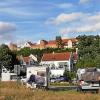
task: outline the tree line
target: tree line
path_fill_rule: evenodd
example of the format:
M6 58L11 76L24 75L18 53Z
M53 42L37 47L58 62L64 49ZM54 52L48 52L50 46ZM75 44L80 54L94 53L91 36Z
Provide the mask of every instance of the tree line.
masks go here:
M78 36L77 38L79 41L77 46L78 50L78 58L77 65L76 63L77 68L81 68L92 67L96 67L100 68L100 36L98 35L94 36L92 35L88 36L84 35L82 36Z

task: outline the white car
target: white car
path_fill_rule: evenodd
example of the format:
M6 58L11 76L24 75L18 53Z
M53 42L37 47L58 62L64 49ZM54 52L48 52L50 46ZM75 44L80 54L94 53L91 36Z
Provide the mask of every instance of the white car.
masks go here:
M85 81L81 82L82 83L78 86L78 90L81 91L85 92L88 91L93 91L98 92L100 87L99 88L99 83L91 82L87 83L89 82L83 82Z

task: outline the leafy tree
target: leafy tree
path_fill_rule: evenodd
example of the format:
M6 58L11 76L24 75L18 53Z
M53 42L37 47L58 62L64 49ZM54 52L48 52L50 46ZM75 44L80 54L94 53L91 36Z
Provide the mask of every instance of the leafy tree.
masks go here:
M18 62L18 60L16 58L16 54L15 54L9 49L7 45L3 44L0 46L0 68L2 68L2 66L3 66L8 69L12 70L15 63L16 65Z
M78 60L76 64L77 67L79 68L83 67L81 68L90 67L100 67L100 62L99 64L100 60L100 57L97 55L100 55L100 36L96 35L98 36L89 35L91 36L82 35L84 36L78 36L77 38L79 41L78 46L77 44L78 50Z
M30 47L26 47L24 48L23 48L19 51L18 52L19 55L28 56L29 56L32 50L33 49L28 48Z
M7 45L2 44L0 47L0 67L4 66L8 69L11 68L11 61L12 57L11 52L8 47Z
M63 75L68 78L69 82L70 81L74 78L76 77L76 73L74 72L70 72L66 70L65 71Z
M95 61L95 66L99 68L100 68L100 55L97 55L94 61Z

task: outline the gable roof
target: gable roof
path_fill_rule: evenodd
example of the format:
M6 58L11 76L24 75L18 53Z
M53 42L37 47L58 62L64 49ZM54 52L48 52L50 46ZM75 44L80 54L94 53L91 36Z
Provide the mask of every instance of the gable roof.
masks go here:
M27 43L31 46L34 45L32 42L28 41Z
M52 53L44 54L42 58L42 61L63 61L71 59L70 58L70 52L66 52L68 53Z
M15 57L20 61L21 60L22 60L26 63L27 63L31 60L37 61L37 57L31 54L29 55L31 56L27 56L23 57L22 55L20 56Z

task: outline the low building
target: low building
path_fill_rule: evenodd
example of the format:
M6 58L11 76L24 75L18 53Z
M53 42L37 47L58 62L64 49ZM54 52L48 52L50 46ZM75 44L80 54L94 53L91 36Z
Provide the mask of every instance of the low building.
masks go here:
M12 73L9 71L4 67L2 69L1 77L1 81L16 81L17 79L17 74L16 73Z
M37 62L37 57L31 54L30 55L30 56L23 57L22 55L18 57L18 61L19 60L21 65L35 65L33 64Z
M74 53L73 54L69 52L65 52L63 53L48 53L43 55L41 62L42 65L49 65L51 69L64 69L65 71L65 69L69 71L73 70L75 66L74 65L74 64L77 59L77 55L78 54Z

